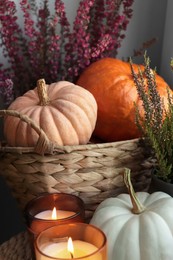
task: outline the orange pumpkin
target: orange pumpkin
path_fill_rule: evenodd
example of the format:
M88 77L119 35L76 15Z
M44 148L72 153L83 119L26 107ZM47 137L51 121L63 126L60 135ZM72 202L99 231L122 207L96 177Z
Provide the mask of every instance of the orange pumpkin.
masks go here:
M97 102L98 108L98 113L96 125L94 132L94 135L101 139L105 141L113 141L126 140L136 138L138 138L140 135L139 131L135 123L135 112L134 101L139 107L142 112L142 104L139 98L133 79L129 62L124 62L118 59L112 58L104 58L95 62L88 67L80 76L77 83L91 92L94 96ZM162 77L156 74L156 82L158 86L158 90L161 96L167 100L167 92L166 88L167 84ZM138 71L139 65L135 64L134 63L133 67L136 74ZM141 64L140 68L143 70L144 68Z
M95 126L97 115L97 104L92 94L87 90L68 81L61 81L47 85L43 79L39 80L36 88L27 92L22 96L17 98L9 107L8 109L15 110L30 117L46 134L49 140L59 145L72 145L85 144L89 141ZM26 123L15 117L7 116L4 123L4 131L8 144L12 146L35 146L38 139L38 134Z

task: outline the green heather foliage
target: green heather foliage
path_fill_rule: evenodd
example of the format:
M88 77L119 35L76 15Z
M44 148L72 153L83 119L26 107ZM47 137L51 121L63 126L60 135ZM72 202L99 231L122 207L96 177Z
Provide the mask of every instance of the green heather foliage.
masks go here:
M155 72L150 67L150 60L145 53L144 58L144 64L145 68L143 73L139 68L137 75L133 69L133 65L132 60L130 61L133 78L137 89L138 94L142 102L144 110L144 116L142 116L136 104L135 103L136 113L136 123L138 127L142 133L145 146L148 148L151 153L151 156L156 160L155 169L156 175L160 178L168 182L173 182L173 97L169 88L167 88L168 100L168 109L166 110L165 106L161 97L158 92L155 77Z

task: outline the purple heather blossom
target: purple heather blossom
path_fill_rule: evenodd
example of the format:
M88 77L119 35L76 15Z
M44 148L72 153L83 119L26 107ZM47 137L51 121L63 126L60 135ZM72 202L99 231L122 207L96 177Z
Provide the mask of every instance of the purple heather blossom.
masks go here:
M30 5L27 0L22 0L20 1L21 11L22 9L24 16L23 14L24 18L24 26L25 34L29 37L31 38L34 37L35 33L36 33L34 27L34 21L32 19L30 11Z
M31 15L30 8L31 8L28 0L21 0L20 2L21 10L23 11L24 23L24 31L27 38L27 53L30 65L33 69L33 74L38 75L39 73L40 62L40 58L38 54L39 52L40 45L40 41L38 41L38 39L42 34L39 33L42 31L38 31L35 29L35 25Z
M0 65L0 91L1 97L4 103L5 107L9 107L7 106L13 101L14 97L14 88L13 90L14 86L12 85L14 85L12 81L9 77L9 70L7 68L3 69L1 68L3 67L1 63Z
M92 48L92 52L91 54L92 58L97 58L99 56L102 58L103 53L106 52L107 48L108 50L108 46L110 46L112 42L112 38L109 34L105 34L104 37L103 35L101 39L101 36L98 42L97 46Z
M52 29L54 30L52 35L52 39L50 47L54 49L54 52L52 52L51 62L53 63L52 69L50 73L51 73L53 79L57 77L57 74L61 75L61 78L59 79L64 79L65 69L62 63L64 54L64 47L69 36L70 32L70 24L66 16L64 3L60 0L55 0L55 15L54 15L52 23L53 25ZM57 25L59 24L61 28L58 36L57 33Z
M3 50L3 54L9 64L7 69L0 65L0 94L4 99L7 105L14 98L35 87L37 80L43 76L48 83L60 80L68 80L74 83L82 71L93 62L103 57L109 56L116 57L117 51L120 46L125 34L129 21L132 16L132 5L134 0L81 0L78 7L72 30L70 32L70 25L66 15L65 6L63 0L54 0L54 14L50 13L48 4L49 0L43 0L38 7L36 0L20 0L19 2L24 24L20 27L17 15L17 10L15 1L9 0L2 0L0 7L0 46Z
M65 62L69 61L70 62L70 66L68 70L68 73L70 77L75 79L79 75L81 70L82 70L90 64L91 51L90 46L90 38L91 36L88 30L90 23L90 18L91 20L90 13L91 9L94 4L95 0L82 0L80 3L74 23L73 30L72 34L69 37L69 41L65 47L66 53Z

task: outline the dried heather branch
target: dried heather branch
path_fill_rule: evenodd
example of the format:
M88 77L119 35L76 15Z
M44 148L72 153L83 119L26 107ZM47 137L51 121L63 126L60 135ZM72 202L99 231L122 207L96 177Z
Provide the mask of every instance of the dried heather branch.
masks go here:
M136 113L136 123L140 130L141 130L147 145L152 149L152 154L157 160L157 165L156 169L157 171L157 175L163 179L169 181L173 181L173 123L173 97L168 89L168 109L167 111L158 91L157 90L157 86L155 78L155 73L150 67L150 62L149 58L145 54L144 59L144 71L139 70L138 74L134 73L132 61L130 61L132 74L137 90L139 96L142 102L144 110L144 116L140 114L140 111L135 103Z
M143 56L145 55L146 49L150 48L152 46L156 43L157 39L158 38L151 38L151 39L144 42L143 43L142 45L139 49L135 49L133 53L133 57L132 55L133 59L134 57Z

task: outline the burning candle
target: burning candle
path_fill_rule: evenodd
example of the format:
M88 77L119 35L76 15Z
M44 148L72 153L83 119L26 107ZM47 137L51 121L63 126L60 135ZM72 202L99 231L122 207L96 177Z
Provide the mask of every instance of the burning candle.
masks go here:
M34 216L34 217L38 219L49 220L56 220L65 219L75 215L76 213L73 211L57 210L55 206L53 209L54 210L47 210L40 212Z
M36 260L69 259L96 260L107 260L107 245L106 238L103 232L99 229L91 225L83 223L76 223L64 225L54 226L40 233L35 242L35 246Z
M56 258L69 259L73 259L86 256L91 254L98 250L98 248L92 244L84 241L78 240L74 240L73 242L71 238L69 238L68 242L64 242L54 243L47 244L41 247L41 252L42 250L43 254Z
M71 237L69 237L67 246L67 250L70 254L71 258L74 258L74 248L73 243ZM66 249L65 248L65 250L66 250Z
M74 195L62 193L55 193L53 194L44 194L30 201L27 205L25 209L25 213L27 228L34 238L43 230L52 226L60 224L64 224L76 222L84 222L85 216L84 202L78 197ZM52 213L54 214L52 217Z

